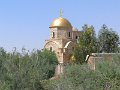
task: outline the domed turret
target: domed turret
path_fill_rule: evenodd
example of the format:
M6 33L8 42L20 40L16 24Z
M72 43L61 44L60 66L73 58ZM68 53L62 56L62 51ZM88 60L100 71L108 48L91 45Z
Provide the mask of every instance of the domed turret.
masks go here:
M61 17L60 17L56 19L51 23L50 28L63 27L68 28L72 28L72 26L70 22L66 19Z
M78 29L74 27L73 26L72 31L78 31Z

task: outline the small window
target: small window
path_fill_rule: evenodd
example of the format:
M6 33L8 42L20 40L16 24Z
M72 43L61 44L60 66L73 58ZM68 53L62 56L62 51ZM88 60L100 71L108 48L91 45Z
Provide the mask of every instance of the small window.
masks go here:
M53 32L53 36L51 37L55 38L55 32Z
M78 39L78 36L76 36L76 39Z
M50 47L50 51L52 51L52 47Z
M69 31L68 35L69 34L68 36L71 37L71 33Z

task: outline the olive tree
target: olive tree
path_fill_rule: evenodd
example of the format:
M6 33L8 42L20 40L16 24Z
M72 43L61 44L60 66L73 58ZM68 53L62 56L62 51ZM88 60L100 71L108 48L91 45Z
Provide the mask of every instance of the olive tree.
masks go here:
M24 50L24 52L20 53L15 50L11 53L9 53L3 52L3 49L0 53L0 71L0 90L44 90L43 86L41 85L41 81L44 80L48 79L54 76L55 70L55 68L58 63L57 58L54 52L48 51L50 50L42 49L44 50L39 50L28 53L28 52Z
M104 24L100 30L98 36L99 52L103 52L110 53L118 52L118 47L120 43L119 39L119 35L114 31L111 29L110 29Z

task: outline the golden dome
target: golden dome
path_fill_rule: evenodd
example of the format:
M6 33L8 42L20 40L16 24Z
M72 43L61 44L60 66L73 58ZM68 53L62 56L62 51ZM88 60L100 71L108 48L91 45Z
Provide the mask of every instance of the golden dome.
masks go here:
M50 28L59 27L73 28L72 27L72 26L70 22L66 19L61 17L60 17L56 19L55 19L50 26Z

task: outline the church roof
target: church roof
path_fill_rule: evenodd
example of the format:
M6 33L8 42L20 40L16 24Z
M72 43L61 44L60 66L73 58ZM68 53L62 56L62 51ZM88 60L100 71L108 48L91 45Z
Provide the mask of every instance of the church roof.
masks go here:
M54 20L53 21L50 26L50 28L61 27L72 28L72 26L70 22L66 19L61 17L58 18Z

